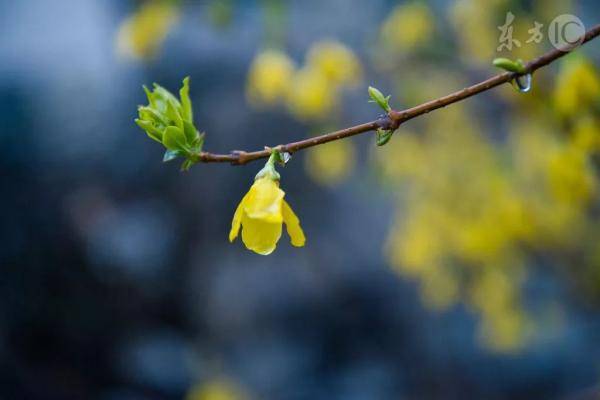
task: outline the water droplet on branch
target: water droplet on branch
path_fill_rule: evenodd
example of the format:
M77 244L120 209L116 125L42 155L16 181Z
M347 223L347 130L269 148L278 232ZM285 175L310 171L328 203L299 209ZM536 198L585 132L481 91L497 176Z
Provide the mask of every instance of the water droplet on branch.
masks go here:
M292 157L290 153L288 152L284 152L282 153L281 154L281 160L284 165L288 163L291 159Z
M526 93L530 91L532 86L532 76L529 72L528 74L517 76L512 82L513 87L517 90L522 93Z

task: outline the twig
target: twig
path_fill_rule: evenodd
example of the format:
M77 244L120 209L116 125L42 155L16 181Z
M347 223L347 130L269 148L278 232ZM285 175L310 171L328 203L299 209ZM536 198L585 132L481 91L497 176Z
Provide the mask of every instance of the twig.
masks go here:
M376 120L329 133L299 141L273 147L280 151L292 153L300 150L367 132L374 131L378 129L396 129L403 123L409 120L432 111L463 100L480 93L484 92L502 84L510 82L521 74L506 72L448 95L405 110L391 110L388 114ZM242 165L255 160L269 157L271 151L268 149L250 152L240 151L233 151L229 154L215 154L208 152L202 152L199 156L201 162L228 162L234 165ZM570 50L564 49L554 49L529 62L525 66L525 74L533 72L551 63L567 54ZM600 35L600 23L585 33L581 44L591 41Z

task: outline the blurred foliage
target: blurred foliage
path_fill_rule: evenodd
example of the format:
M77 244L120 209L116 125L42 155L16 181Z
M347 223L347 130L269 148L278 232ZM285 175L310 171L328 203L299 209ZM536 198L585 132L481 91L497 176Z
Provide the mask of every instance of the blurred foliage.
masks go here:
M399 187L397 218L385 248L390 262L400 274L419 280L424 303L442 310L461 300L482 317L479 327L481 341L491 349L504 352L519 350L540 331L535 329L542 317L526 310L519 290L542 255L551 256L556 264L579 276L575 279L590 289L587 279L580 272L600 269L597 256L586 255L600 240L597 230L598 178L594 160L599 148L598 86L600 79L596 67L579 53L562 60L560 70L552 90L538 86L532 94L524 95L502 91L494 94L503 101L508 101L507 133L498 138L492 134L498 127L484 125L469 102L451 106L415 123L411 128L401 127L389 145L378 151L374 157L386 185ZM438 80L435 74L433 80L417 79L429 99L449 92L448 84L436 87ZM411 98L410 92L403 95L416 103L425 100L418 93ZM397 85L402 88L405 81L415 77L399 76Z
M461 301L481 316L479 331L482 343L494 350L508 352L519 350L538 333L535 328L541 318L524 305L521 290L532 270L540 264L540 258L550 258L558 273L567 274L584 295L597 296L600 292L600 262L598 218L598 179L595 158L600 150L599 77L596 65L578 52L565 58L556 77L545 71L535 75L533 92L522 96L506 86L484 96L485 100L459 103L400 128L389 143L373 155L383 183L397 194L396 218L384 248L390 263L400 275L419 281L423 302L434 309L445 309ZM499 56L527 60L543 52L548 43L527 42L535 22L547 25L553 17L569 10L571 2L534 0L526 4L507 0L451 1L446 15L436 15L426 1L412 1L394 7L381 22L370 60L374 70L388 74L395 99L405 105L413 105L450 93L471 80L465 72L482 69L489 74L492 59ZM334 39L319 40L308 49L303 63L296 63L283 47L280 30L277 41L267 33L266 48L257 52L248 70L246 92L249 103L258 109L283 107L317 133L338 124L343 90L360 84L365 66L351 49ZM178 16L174 3L149 1L124 23L119 34L119 47L141 58L154 54ZM355 166L355 146L346 139L307 150L306 171L316 181L324 185L336 184L345 178ZM516 15L513 33L521 45L498 53L498 27L504 23L508 9ZM506 114L481 118L487 111L481 102L494 102ZM215 9L218 19L230 19L230 8ZM280 16L281 6L264 14ZM265 26L282 26L266 21ZM275 2L265 2L270 10Z

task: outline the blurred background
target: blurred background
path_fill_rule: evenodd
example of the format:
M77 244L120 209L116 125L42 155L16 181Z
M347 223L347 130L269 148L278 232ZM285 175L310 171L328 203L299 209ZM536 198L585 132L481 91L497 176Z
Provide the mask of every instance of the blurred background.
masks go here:
M0 398L9 399L189 400L471 398L504 399L598 398L600 394L600 101L600 41L594 41L534 75L532 91L524 94L507 85L404 124L385 147L377 147L372 133L299 152L281 172L286 198L299 216L308 240L305 248L293 248L285 234L272 256L259 256L227 240L233 212L263 163L234 167L222 164L199 164L183 174L176 163L161 163L164 150L134 124L138 105L147 103L142 87L157 82L175 93L189 74L196 126L206 133L205 150L222 153L236 149L255 150L375 119L382 111L366 101L368 84L392 95L391 104L399 110L444 95L497 73L490 63L495 56L530 59L552 48L547 32L552 20L563 13L577 15L588 28L600 21L600 6L596 0L277 1L191 0L1 0L0 5L0 206L2 213L0 228ZM513 39L500 40L504 24Z

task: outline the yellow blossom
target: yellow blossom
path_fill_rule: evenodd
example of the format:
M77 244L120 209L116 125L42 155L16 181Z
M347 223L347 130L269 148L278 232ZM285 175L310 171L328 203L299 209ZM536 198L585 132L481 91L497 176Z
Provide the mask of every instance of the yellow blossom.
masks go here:
M389 47L405 51L410 51L427 42L431 39L434 29L434 19L428 6L423 2L416 2L401 5L395 8L388 19L384 23L381 32L381 36L384 43Z
M291 112L298 118L308 120L321 118L328 115L334 107L337 93L335 85L327 79L323 73L315 68L309 67L305 67L296 74L293 79L293 83L290 89L288 100L288 106Z
M242 390L231 381L223 379L215 379L204 384L200 384L193 386L186 396L185 400L240 400L248 398Z
M249 101L255 105L272 105L283 99L286 95L289 89L295 69L293 61L287 55L280 51L276 50L266 50L256 56L252 64L249 72L246 92Z
M354 53L349 48L338 42L333 40L324 40L314 44L309 51L307 58L307 64L317 69L329 80L335 84L353 84L357 82L361 74L361 65Z
M167 1L154 0L143 3L137 12L128 18L122 23L117 36L117 50L120 55L136 58L145 59L152 57L158 50L166 38L173 25L177 22L179 15L179 10L177 5Z
M470 62L477 64L489 64L489 60L496 54L496 50L499 45L496 27L500 13L504 14L504 6L505 0L492 0L483 2L468 0L457 0L448 8L450 21L458 38L459 48L464 60Z
M597 103L600 96L600 77L596 67L586 59L581 57L566 60L562 65L561 71L558 76L557 83L554 92L554 103L557 110L564 116L574 116L581 113L581 110Z
M347 141L336 141L323 145L314 147L308 151L306 161L306 172L318 183L327 186L333 186L341 182L346 179L353 169L355 164L355 148L351 142Z
M242 229L242 241L248 249L262 255L267 255L273 252L282 233L282 223L285 223L292 245L302 247L305 243L305 237L298 218L284 198L285 192L279 188L279 182L274 175L279 175L274 171L272 157L266 167L257 176L255 182L239 204L235 212L229 237L231 243L238 235L241 226Z
M582 151L588 153L596 153L600 151L600 125L596 120L588 116L580 118L575 122L572 133L573 137L573 145Z
M587 154L580 149L573 146L569 146L557 153L550 160L547 172L548 183L554 198L569 205L586 204L591 201L597 189L597 182L595 173L587 156Z

